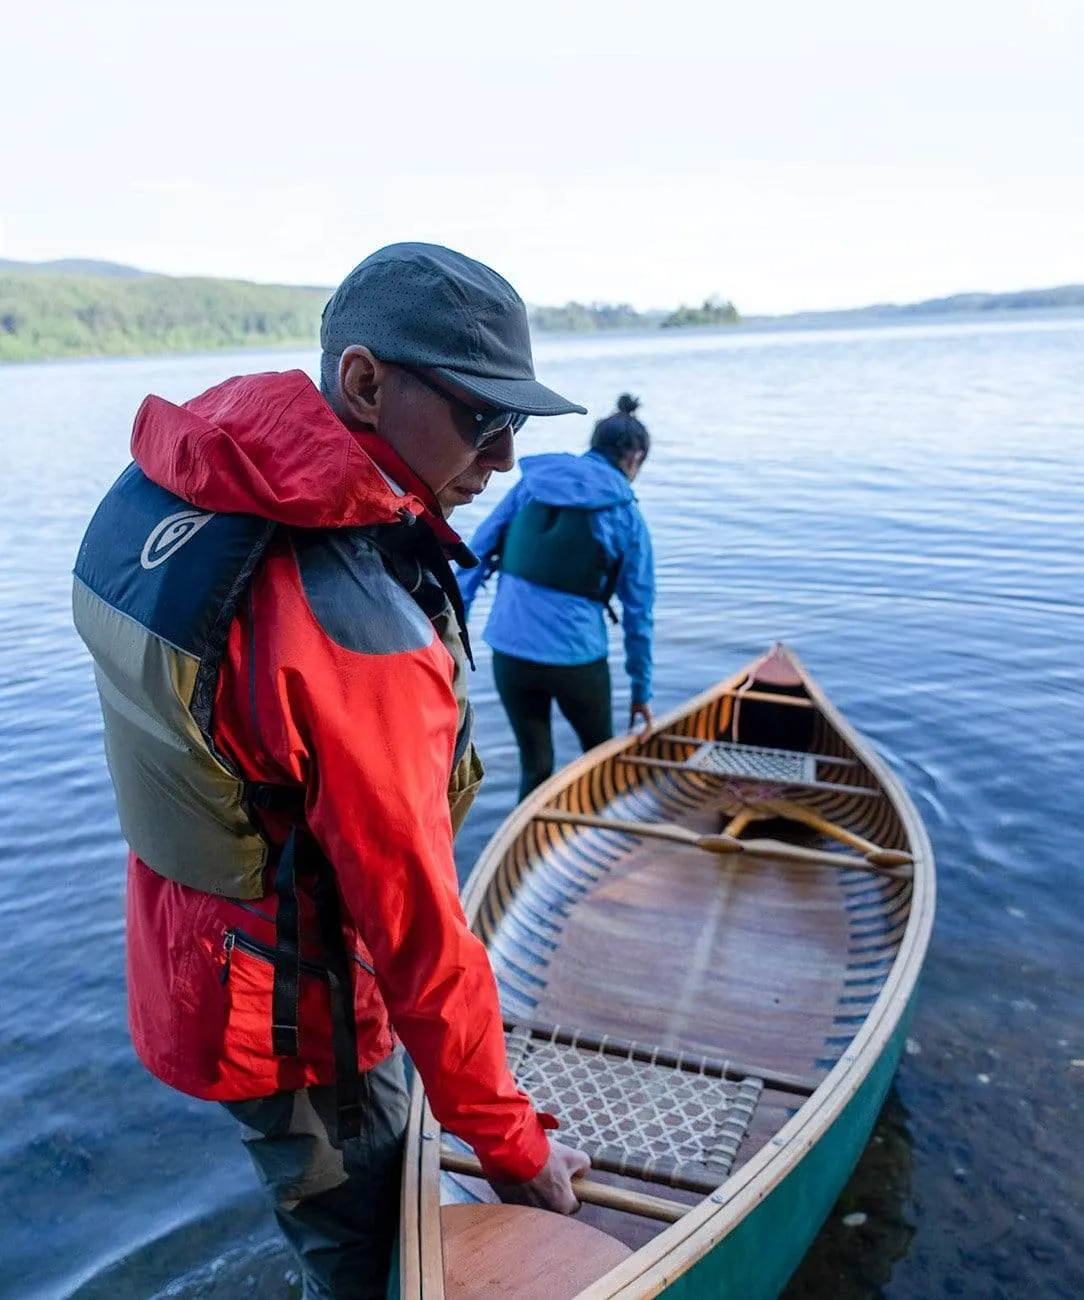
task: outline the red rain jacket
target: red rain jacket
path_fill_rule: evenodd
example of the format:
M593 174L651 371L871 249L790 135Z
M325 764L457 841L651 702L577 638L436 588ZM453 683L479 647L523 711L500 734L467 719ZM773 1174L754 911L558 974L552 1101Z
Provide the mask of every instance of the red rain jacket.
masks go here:
M359 1068L368 1070L387 1056L398 1033L415 1063L439 1122L471 1145L492 1177L517 1181L533 1178L549 1156L543 1124L508 1072L496 989L484 947L468 930L458 897L447 792L458 722L450 656L436 634L421 648L408 636L391 652L359 654L325 632L305 592L291 535L285 528L262 561L231 629L217 685L213 732L216 744L247 780L304 785L307 822L339 878L347 946L357 957L355 998ZM129 1019L136 1052L152 1074L185 1093L214 1101L253 1098L335 1080L327 983L302 977L299 1057L276 1057L271 1050L272 965L239 945L227 952L226 931L236 930L273 947L276 900L272 890L256 904L234 902L164 880L132 854L128 890ZM447 537L455 535L430 512L420 484L383 443L378 454L394 479L417 489L398 496L355 436L338 420L305 374L297 371L235 378L180 406L150 396L136 417L132 455L149 478L202 510L255 514L308 530L395 523L405 506ZM303 956L319 958L311 903L300 890Z

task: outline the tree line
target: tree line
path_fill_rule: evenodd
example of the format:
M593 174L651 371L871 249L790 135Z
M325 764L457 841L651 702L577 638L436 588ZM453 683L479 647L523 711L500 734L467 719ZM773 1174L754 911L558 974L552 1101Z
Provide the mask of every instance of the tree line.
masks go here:
M240 281L148 275L121 276L5 271L0 267L0 362L100 355L128 355L283 346L316 347L321 313L330 291L324 288L261 285ZM709 297L700 308L682 307L674 312L639 312L628 304L570 302L561 307L530 307L531 324L538 330L578 332L736 323L740 318L732 303Z

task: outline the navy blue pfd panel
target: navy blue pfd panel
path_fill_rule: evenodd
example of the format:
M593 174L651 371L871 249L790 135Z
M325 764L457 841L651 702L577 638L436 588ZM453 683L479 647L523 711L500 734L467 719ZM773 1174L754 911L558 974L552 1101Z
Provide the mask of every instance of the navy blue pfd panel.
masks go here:
M199 510L149 480L134 463L123 472L100 505L87 530L75 566L75 576L103 600L180 649L200 658L214 630L216 618L257 544L275 527L269 521L248 515L213 513Z
M152 482L134 462L124 471L102 501L87 530L75 564L74 576L107 604L136 621L154 635L200 660L201 670L191 711L202 728L206 729L212 701L200 696L211 689L237 603L277 525L252 515L206 512Z

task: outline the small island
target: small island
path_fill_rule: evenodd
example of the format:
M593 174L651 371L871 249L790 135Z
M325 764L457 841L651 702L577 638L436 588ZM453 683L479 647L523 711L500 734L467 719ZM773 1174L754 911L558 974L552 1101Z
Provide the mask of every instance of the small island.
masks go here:
M661 321L661 328L678 328L692 326L712 326L740 324L741 317L733 302L714 295L705 299L700 307L681 306Z

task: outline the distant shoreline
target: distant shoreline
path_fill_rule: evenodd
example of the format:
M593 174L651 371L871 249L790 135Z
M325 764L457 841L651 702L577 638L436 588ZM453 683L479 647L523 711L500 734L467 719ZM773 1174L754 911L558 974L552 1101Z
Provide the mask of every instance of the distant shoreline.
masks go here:
M330 290L322 287L265 285L233 280L160 276L116 264L73 260L36 264L0 260L0 363L99 357L146 356L317 346L319 317ZM1004 293L970 293L906 304L879 304L860 308L742 317L731 301L710 296L699 306L640 313L627 304L568 303L561 307L530 306L531 327L540 334L590 335L693 328L761 331L900 324L919 321L1010 318L1026 313L1060 314L1084 309L1084 284Z

